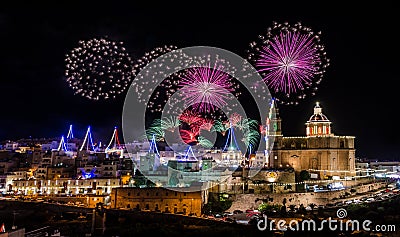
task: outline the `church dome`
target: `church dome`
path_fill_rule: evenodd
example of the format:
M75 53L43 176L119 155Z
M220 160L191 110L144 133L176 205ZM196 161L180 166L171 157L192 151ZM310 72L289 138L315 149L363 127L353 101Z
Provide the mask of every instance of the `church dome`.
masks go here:
M322 109L319 104L318 102L317 102L314 108L314 114L310 117L308 122L329 122L329 119L322 113Z
M314 113L309 119L306 124L306 132L307 136L330 136L334 134L332 134L330 125L331 123L327 117L322 113L322 109L319 104L318 102L317 102L314 108Z
M314 114L310 117L309 122L329 121L327 117L323 114L321 113L319 114Z

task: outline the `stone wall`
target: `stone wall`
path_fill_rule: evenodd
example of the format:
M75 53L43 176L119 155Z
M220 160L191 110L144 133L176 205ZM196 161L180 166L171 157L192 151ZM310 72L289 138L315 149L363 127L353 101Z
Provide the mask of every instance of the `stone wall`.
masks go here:
M112 190L111 197L111 203L110 208L116 209L120 208L132 210L135 209L146 211L178 213L182 212L183 215L193 214L197 216L201 216L202 197L202 193L199 191L192 192L178 191L157 187L149 188L121 187Z
M227 211L241 210L243 211L249 209L257 209L259 205L264 201L268 201L268 203L273 204L278 204L282 205L284 198L286 198L286 206L290 205L294 205L298 206L302 204L307 207L311 202L317 205L324 205L327 203L332 203L336 202L334 198L338 198L343 195L347 192L350 192L350 189L345 189L345 190L326 192L293 193L281 193L259 194L237 194L234 201L231 206ZM378 190L386 187L386 182L380 182L378 183L364 184L359 186L353 187L356 191L351 195L355 196L357 193L364 193L370 191Z

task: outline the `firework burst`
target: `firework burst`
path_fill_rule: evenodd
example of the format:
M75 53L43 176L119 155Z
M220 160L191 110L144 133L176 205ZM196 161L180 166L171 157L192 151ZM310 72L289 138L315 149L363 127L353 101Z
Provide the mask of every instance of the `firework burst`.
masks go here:
M92 100L97 100L113 98L122 93L128 86L132 78L132 62L131 58L124 47L122 42L114 42L103 38L97 39L95 38L87 41L79 41L78 46L68 53L65 60L66 64L65 76L69 86L73 89L75 93Z
M161 120L161 125L162 129L169 130L170 132L174 132L176 128L178 128L181 124L180 120L176 117L175 117L169 116L171 117L163 117Z
M320 83L329 64L329 60L326 56L325 48L320 42L320 32L316 33L309 28L304 26L300 23L295 24L292 26L287 23L281 24L274 22L272 27L270 27L265 35L259 36L259 42L253 42L250 44L249 59L258 71L276 99L284 104L298 104L298 99L304 99L308 94L314 95Z
M217 68L213 68L209 67L201 67L191 68L185 71L185 73L181 74L180 83L183 99L187 106L192 106L197 112L214 112L217 108L221 108L228 104L226 101L229 97L228 94L235 91L234 88L235 86L232 82L230 75L221 71L221 66L217 66Z
M165 45L161 47L157 47L148 52L147 52L141 57L135 61L132 70L134 76L135 74L135 76L146 66L151 62L160 56L167 53L177 49L177 47L173 45Z
M144 136L141 138L144 139L151 140L153 137L154 135L155 140L158 141L164 141L165 135L165 129L162 128L162 123L161 119L155 119L153 121L148 129L146 129Z
M135 77L131 85L135 90L139 103L147 103L146 106L153 112L160 112L162 109L160 102L165 103L170 96L175 92L176 83L171 76L164 74L165 70L168 69L168 63L177 60L182 60L179 64L185 66L186 56L179 51L175 45L165 45L164 46L155 48L145 54L134 62L132 72ZM151 86L156 82L143 79L148 74L148 70L155 70L166 79L159 85L164 89L158 90ZM172 52L175 51L162 59L158 58L162 55ZM144 71L145 67L154 62L153 66Z
M203 119L199 125L199 129L201 130L210 131L213 129L214 121L211 119Z
M211 141L202 136L198 136L197 142L198 140L198 145L203 146L201 147L207 148L209 149L213 147L214 145Z
M194 145L198 144L198 134L199 136L198 130L194 129L189 130L183 129L179 129L180 135L183 141L184 142L189 145Z
M186 110L179 116L179 120L189 125L190 127L193 124L200 122L202 119L202 117L197 113L190 110Z
M138 99L138 103L145 103L147 110L152 113L166 112L169 115L180 115L182 107L189 108L198 112L207 112L209 117L214 118L223 113L217 113L218 106L221 106L225 109L230 110L239 104L231 102L241 94L240 85L234 77L236 70L229 62L217 55L189 56L174 46L165 46L155 49L141 58L134 66L135 79L132 84ZM174 69L174 73L168 74L172 69ZM170 64L174 64L171 68Z
M251 145L252 147L256 147L257 146L259 141L260 141L260 134L257 130L251 129L244 131L242 141L247 146L245 147L249 147Z

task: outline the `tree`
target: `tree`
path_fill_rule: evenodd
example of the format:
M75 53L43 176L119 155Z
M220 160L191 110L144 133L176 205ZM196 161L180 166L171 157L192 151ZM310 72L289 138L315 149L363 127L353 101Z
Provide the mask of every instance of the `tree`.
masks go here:
M309 205L312 209L313 211L314 209L317 205L314 203L310 203Z
M144 185L145 186L150 187L154 187L155 185L155 183L148 179L138 170L136 170L136 172L133 178L134 182L134 186L136 187L140 187Z
M311 174L306 170L302 170L301 172L300 170L299 178L300 176L300 181L305 181L310 179L311 178Z
M296 205L292 204L291 203L288 207L289 211L287 212L292 216L294 216L294 214L296 211Z
M285 197L282 202L283 206L285 206L287 202L287 199Z
M303 214L307 213L306 212L306 210L303 204L300 204L299 208L298 213Z
M207 204L206 203L203 207L203 213L218 213L223 212L230 208L232 204L232 200L228 198L224 198L223 195L224 194L218 194L210 193L209 196Z
M271 204L263 202L264 203L262 203L258 206L258 210L263 213L270 214L275 212L280 211L282 206L277 204Z
M318 206L314 203L310 203L309 206L310 208L311 206L311 213L314 213L314 209Z
M296 205L292 204L290 205L289 206L289 210L292 212L296 211L295 210Z

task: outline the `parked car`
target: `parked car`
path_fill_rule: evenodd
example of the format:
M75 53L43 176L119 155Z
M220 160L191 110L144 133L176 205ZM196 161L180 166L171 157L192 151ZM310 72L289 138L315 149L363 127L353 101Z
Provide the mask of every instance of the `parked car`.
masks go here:
M362 202L362 201L358 199L354 199L353 202L354 204L358 204Z
M354 200L348 200L344 202L346 203L344 204L348 205L354 202L352 201Z
M371 197L372 198L367 198L365 202L368 203L375 201L375 199Z
M328 203L324 206L326 206L326 208L331 208L335 206L336 205L332 203Z
M244 212L240 210L239 210L235 210L234 209L233 214L240 214Z

